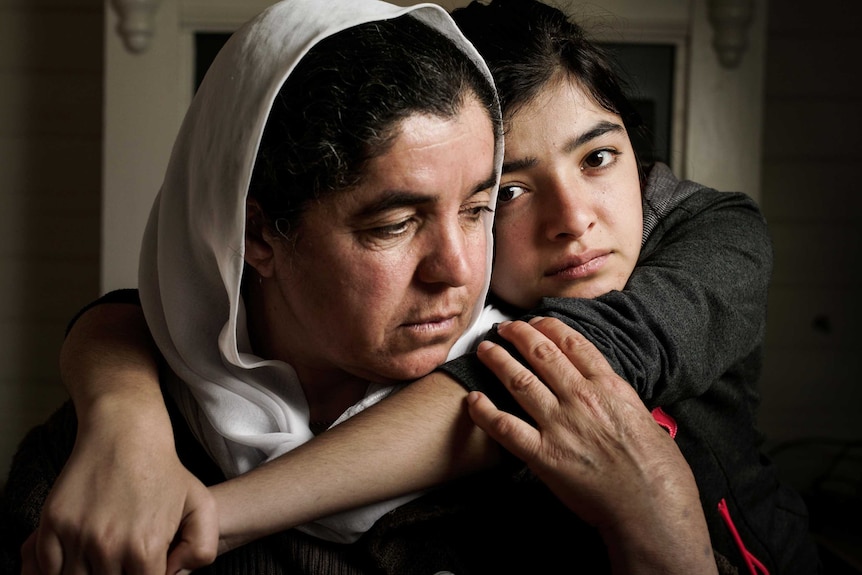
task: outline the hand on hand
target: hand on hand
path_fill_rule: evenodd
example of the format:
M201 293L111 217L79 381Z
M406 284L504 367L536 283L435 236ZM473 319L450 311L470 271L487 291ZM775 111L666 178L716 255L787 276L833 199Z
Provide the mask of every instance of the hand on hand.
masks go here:
M160 442L131 424L119 433L93 425L80 428L73 452L46 501L38 528L22 546L23 575L38 574L43 575L89 573L109 574L122 573L161 575L204 566L214 560L218 543L218 517L214 500L205 486L181 464L171 443Z
M517 457L523 460L566 506L601 531L620 572L711 573L715 568L709 537L692 472L673 440L655 421L632 387L615 373L600 352L587 339L558 320L551 318L536 318L528 324L518 321L502 325L497 332L515 346L536 373L515 360L503 347L485 341L479 346L478 357L490 368L535 422L534 426L513 415L498 410L487 397L476 391L468 396L469 412L475 423Z

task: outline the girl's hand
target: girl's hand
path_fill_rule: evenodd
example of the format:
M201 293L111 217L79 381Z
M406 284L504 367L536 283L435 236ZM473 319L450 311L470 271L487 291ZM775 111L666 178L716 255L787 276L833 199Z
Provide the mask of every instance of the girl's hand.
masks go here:
M101 417L91 417L80 427L73 452L46 501L39 526L22 548L23 574L97 573L102 574L124 573L161 575L204 566L214 560L218 543L218 519L214 500L205 486L182 465L175 452L169 425L166 435L163 423L151 433L147 432L148 427L130 412L137 406L122 406ZM121 412L127 407L131 410L124 417Z

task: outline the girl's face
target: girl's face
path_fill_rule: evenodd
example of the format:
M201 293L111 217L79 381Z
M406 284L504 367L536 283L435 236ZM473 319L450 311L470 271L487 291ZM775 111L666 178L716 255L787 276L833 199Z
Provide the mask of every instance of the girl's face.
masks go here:
M419 114L402 121L398 137L389 151L371 161L358 188L331 195L305 210L296 243L275 241L274 294L268 294L269 315L280 319L270 347L307 377L342 379L345 373L379 382L407 380L425 375L444 362L452 345L466 329L483 290L488 265L486 223L491 214L491 192L495 183L493 128L487 113L474 99L469 99L453 120Z
M575 80L567 77L548 84L534 101L522 108L510 119L505 144L505 159L495 219L496 252L491 287L494 293L508 303L527 309L535 306L543 296L591 298L624 287L639 257L642 236L643 216L637 162L627 133L619 116L607 111L594 101Z

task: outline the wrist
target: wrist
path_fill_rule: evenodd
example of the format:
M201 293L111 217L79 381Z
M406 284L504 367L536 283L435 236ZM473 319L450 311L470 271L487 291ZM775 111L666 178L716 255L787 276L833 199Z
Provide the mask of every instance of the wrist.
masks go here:
M671 481L674 487L662 487L654 496L645 491L641 501L629 506L630 514L598 528L606 544L612 564L612 572L638 575L657 574L669 575L695 573L716 573L716 568L710 538L696 488L692 485Z
M155 394L126 388L103 393L84 400L73 401L79 423L79 435L86 434L104 438L114 438L121 441L125 438L135 442L154 446L167 445L173 450L174 444L172 425L161 394Z

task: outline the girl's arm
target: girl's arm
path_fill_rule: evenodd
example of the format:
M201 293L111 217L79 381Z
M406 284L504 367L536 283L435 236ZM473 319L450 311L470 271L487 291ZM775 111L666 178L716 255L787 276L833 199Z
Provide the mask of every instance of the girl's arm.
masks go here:
M94 306L80 317L66 337L61 350L60 363L63 380L72 399L79 422L75 446L44 505L38 529L28 540L23 557L26 572L59 573L65 564L89 564L99 572L115 572L110 567L135 561L146 572L165 572L166 554L179 525L183 525L189 539L175 547L175 556L191 568L212 562L217 544L217 518L214 500L205 487L180 463L175 450L172 429L159 386L157 353L138 305L113 303Z
M773 263L772 245L765 220L753 200L744 195L704 189L691 195L663 218L652 231L637 265L624 290L611 292L592 300L546 298L532 314L557 317L584 335L597 346L618 374L631 384L649 407L668 405L682 399L699 396L731 367L760 353L765 330L768 289Z
M710 382L731 362L750 349L761 335L771 249L763 220L754 203L738 194L712 193L716 196L685 200L653 233L627 289L593 300L549 300L551 306L538 312L556 313L588 336L648 403L665 404ZM260 534L275 532L336 511L429 487L495 461L500 454L470 423L464 411L465 389L437 373L409 387L282 458L213 490L218 502L223 550ZM82 421L102 418L100 437L115 442L115 450L129 457L132 468L162 469L162 460L172 448L163 431L169 429L158 387L151 341L136 342L150 367L149 375L133 369L140 361L102 363L113 344L122 347L112 319L99 328L94 309L83 316L90 317L95 333L86 333L80 320L71 331L87 343L101 338L102 344L67 353L74 361L64 363L64 377ZM110 433L112 409L95 409L102 394L125 406L134 405L137 417L115 418L116 432ZM79 525L80 518L57 517L58 509L46 505L47 525ZM75 481L70 470L54 490L70 485L82 490L89 482ZM135 460L133 436L154 438ZM120 544L114 558L133 553ZM184 505L173 505L173 512L193 504L180 496ZM141 310L132 308L138 322L143 322ZM340 446L339 458L325 455ZM151 504L163 505L160 493ZM464 381L470 387L488 384ZM259 511L252 505L266 502Z
M167 568L192 568L213 560L219 531L221 552L259 536L279 531L336 512L428 488L493 464L500 456L500 448L472 423L464 408L465 388L446 376L434 373L286 455L245 475L207 490L179 463L171 426L159 385L157 352L147 330L140 306L102 303L85 312L71 328L61 352L61 370L80 422L75 448L44 507L39 527L28 543L26 561L47 573L59 573L65 564L84 565L97 561L106 573L112 565L139 565L147 572L162 572L172 539L179 529L186 543L172 550Z
M489 468L501 459L501 448L473 424L465 408L466 389L445 374L433 373L282 456L243 475L213 487L220 511L221 552L249 541L334 513L426 489L479 470Z

